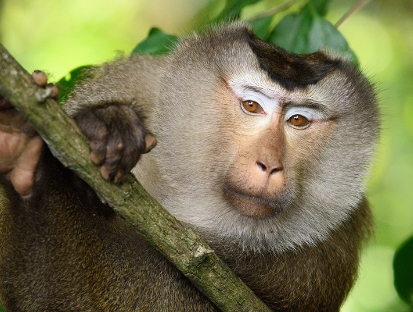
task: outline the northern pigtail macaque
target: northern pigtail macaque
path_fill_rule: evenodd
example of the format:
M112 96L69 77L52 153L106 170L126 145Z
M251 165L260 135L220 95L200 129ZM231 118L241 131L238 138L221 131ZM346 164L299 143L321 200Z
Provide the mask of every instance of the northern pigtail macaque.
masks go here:
M92 77L79 85L65 104L65 109L78 123L90 141L92 161L99 166L103 177L118 184L131 169L149 193L179 220L199 233L242 280L274 311L338 311L352 286L356 275L361 246L371 232L372 218L364 193L364 183L379 133L378 109L373 88L362 74L346 60L321 52L305 55L292 54L260 40L243 24L235 23L214 28L202 34L187 38L167 56L157 57L136 55L101 66L90 73ZM46 147L38 160L32 188L22 196L17 185L5 176L1 179L5 195L0 217L0 286L1 300L8 311L213 311L217 310L187 279L110 208L101 203L93 191L74 174L57 162ZM31 142L23 131L18 138Z

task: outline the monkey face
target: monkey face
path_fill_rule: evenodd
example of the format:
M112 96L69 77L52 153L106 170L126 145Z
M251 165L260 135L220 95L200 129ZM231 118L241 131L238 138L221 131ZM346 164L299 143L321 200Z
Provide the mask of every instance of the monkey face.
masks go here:
M237 151L232 157L223 188L224 196L239 212L247 216L260 218L274 216L281 213L287 209L295 209L289 205L297 200L299 195L297 191L300 187L299 182L299 175L302 162L307 162L307 155L316 151L310 150L305 146L313 146L312 142L316 142L320 133L325 139L329 134L330 117L323 105L312 102L300 92L287 92L278 86L265 79L257 80L251 74L247 76L236 76L231 79L228 87L229 93L227 101L235 104L226 107L237 112L233 114L234 122L243 120L236 129L232 129L232 133L236 132L237 139L233 141L238 143L232 149ZM257 86L250 81L261 81Z
M149 118L151 130L158 138L158 147L145 158L139 166L139 177L148 191L179 219L208 237L208 232L239 245L246 249L269 249L275 252L321 241L344 220L363 198L363 184L378 135L378 111L373 89L360 72L345 61L321 52L303 56L289 53L259 40L244 27L236 24L223 30L213 30L202 37L188 39L171 57L154 119ZM155 175L159 185L149 181L147 177Z

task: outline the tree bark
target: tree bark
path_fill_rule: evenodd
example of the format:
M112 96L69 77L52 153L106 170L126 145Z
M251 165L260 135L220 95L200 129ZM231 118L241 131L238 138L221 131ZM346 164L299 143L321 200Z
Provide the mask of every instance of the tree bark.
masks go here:
M89 144L73 120L69 118L55 101L46 97L45 90L35 85L31 77L14 59L2 45L0 45L0 94L28 119L46 142L56 158L60 160L64 165L74 171L94 189L102 201L107 203L119 214L127 220L158 250L164 255L184 274L218 307L223 311L271 311L239 278L234 275L223 261L219 259L212 249L193 231L183 226L146 192L137 180L130 174L123 185L117 186L102 179L97 169L89 160Z

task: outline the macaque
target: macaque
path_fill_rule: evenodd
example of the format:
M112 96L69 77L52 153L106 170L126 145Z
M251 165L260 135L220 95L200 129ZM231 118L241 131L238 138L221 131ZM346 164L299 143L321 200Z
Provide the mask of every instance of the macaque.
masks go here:
M274 311L339 311L356 278L361 248L372 231L372 215L364 194L364 185L379 134L379 114L374 88L355 66L338 56L322 52L305 55L293 54L261 40L243 23L230 23L187 38L166 56L132 55L95 68L88 75L92 76L79 84L64 105L66 112L75 119L90 142L92 162L99 166L102 177L121 184L126 173L132 171L148 192L181 222L201 235L238 276ZM38 137L19 130L23 124L9 119L21 146L4 159L13 165L1 167L2 199L0 209L0 299L8 311L217 311L216 307L158 252L145 241L134 228L99 200L92 189L55 159L44 145L32 142ZM21 161L31 175L22 182L9 173L21 167ZM3 139L0 147L11 143Z

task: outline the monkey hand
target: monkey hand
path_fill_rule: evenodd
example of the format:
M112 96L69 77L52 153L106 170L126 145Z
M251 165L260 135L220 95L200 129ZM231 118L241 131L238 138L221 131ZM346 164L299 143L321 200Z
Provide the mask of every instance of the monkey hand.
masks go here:
M122 182L125 176L137 163L141 155L148 152L156 145L156 138L148 132L143 124L142 119L132 106L123 104L111 103L112 104L96 107L86 108L73 117L75 119L85 135L90 140L91 152L90 158L93 163L100 167L100 171L103 178L118 184Z
M0 95L0 173L6 174L16 191L23 196L30 196L34 181L34 177L44 143L42 139L28 121L3 98ZM56 97L58 92L57 88L51 84L47 85L47 77L42 71L34 71L32 75L34 82L38 85L46 88L48 97Z

